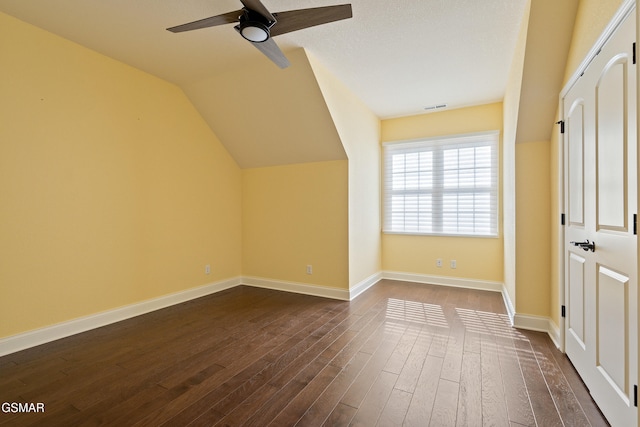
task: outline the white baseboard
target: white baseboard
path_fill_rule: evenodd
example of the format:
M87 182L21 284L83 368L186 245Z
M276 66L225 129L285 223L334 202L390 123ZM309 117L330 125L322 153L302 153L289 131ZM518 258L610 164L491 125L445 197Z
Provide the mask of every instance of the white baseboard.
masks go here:
M0 339L0 356L12 353L107 325L154 311L234 287L241 283L241 279L238 277L159 297L107 311L75 319L16 335Z
M519 314L515 314L514 321L514 325L516 328L520 328L534 331L547 332L549 331L549 318L541 316Z
M249 286L269 289L309 295L348 301L350 300L350 292L346 289L340 289L300 283L276 280L256 277L242 277L242 284Z
M549 331L547 331L548 334L551 339L554 343L557 348L564 352L563 350L560 327L559 326L555 324L551 318L549 318Z
M348 290L301 283L292 282L256 277L248 277L246 276L242 278L242 284L249 286L296 293L327 298L347 301L351 301L377 283L382 279L382 273L378 272L370 276L351 287Z
M502 294L504 304L510 321L512 326L514 325L515 309L515 308L512 301L506 288L507 287L503 285L501 292Z
M370 276L349 289L349 299L353 300L368 289L373 286L377 283L382 279L382 273L378 272Z
M548 334L550 338L559 349L560 347L560 329L549 317L529 315L516 314L514 320L514 327L522 329L544 332Z
M496 282L480 280L428 275L412 273L408 273L393 271L383 271L381 276L385 279L405 281L429 284L464 288L471 289L484 290L498 292L502 292L503 286L502 282Z

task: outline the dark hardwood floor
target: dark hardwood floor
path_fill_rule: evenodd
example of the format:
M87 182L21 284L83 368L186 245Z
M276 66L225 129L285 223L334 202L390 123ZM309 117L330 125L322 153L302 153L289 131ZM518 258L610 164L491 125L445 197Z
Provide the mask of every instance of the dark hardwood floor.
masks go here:
M243 286L0 358L0 402L44 402L45 413L0 413L0 425L88 426L97 425L128 426L211 426L215 425L286 426L376 426L598 426L607 425L569 361L554 346L547 335L510 328L500 294L496 293L383 280L351 303Z

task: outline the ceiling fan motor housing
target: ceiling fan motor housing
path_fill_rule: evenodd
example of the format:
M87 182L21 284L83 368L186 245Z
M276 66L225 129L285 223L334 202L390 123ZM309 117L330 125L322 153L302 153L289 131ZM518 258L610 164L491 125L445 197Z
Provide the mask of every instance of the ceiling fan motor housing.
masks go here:
M262 15L246 10L239 20L239 31L242 36L249 41L256 43L264 42L270 38L270 28L277 22L267 20Z

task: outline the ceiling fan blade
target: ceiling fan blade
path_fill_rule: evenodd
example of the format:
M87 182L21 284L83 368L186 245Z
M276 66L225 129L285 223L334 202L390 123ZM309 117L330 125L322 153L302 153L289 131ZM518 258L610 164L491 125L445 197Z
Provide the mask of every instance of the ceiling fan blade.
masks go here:
M243 5L248 9L257 13L261 15L266 19L271 22L275 22L276 19L260 1L261 0L240 0Z
M259 50L273 62L281 68L287 68L290 64L290 63L273 39L270 38L263 42L250 42Z
M194 30L204 28L221 25L238 22L243 10L243 9L231 12L211 17L188 23L168 28L167 30L175 33Z
M350 4L339 5L296 10L274 13L277 23L271 28L270 32L271 36L275 36L310 27L340 20L347 19L352 17L352 8Z

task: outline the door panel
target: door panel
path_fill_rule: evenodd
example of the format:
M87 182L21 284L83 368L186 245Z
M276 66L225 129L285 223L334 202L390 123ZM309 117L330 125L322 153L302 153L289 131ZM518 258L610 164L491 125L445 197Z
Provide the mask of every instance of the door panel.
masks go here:
M630 394L628 372L629 359L628 342L626 338L629 334L629 277L602 266L599 266L596 313L597 319L597 345L596 363L601 375L608 381L613 389L626 400Z
M627 84L627 76L628 58L623 55L614 57L606 66L596 87L596 125L597 165L596 174L598 183L596 187L598 208L597 223L599 229L625 230L627 225L626 211L627 203L626 197L627 191L627 160L626 156L627 134L625 127L627 114L627 93L629 88Z
M568 319L568 330L579 345L583 352L585 348L584 337L585 324L584 326L584 272L585 259L575 254L570 254L569 259L569 304L571 308Z
M583 225L584 217L584 189L583 187L584 159L583 155L584 151L583 108L583 100L580 98L574 102L566 119L567 129L568 151L568 174L569 178L568 195L569 200L568 209L568 214L569 222L574 225Z

